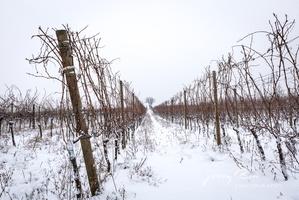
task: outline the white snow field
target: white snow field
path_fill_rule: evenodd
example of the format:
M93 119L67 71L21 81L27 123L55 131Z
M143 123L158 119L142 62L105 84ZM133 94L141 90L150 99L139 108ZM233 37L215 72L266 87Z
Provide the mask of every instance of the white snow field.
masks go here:
M119 170L115 176L116 187L125 190L125 199L138 199L142 200L159 199L169 199L173 200L188 199L211 199L215 200L224 199L246 200L259 199L299 199L298 182L295 177L291 177L289 181L285 181L280 172L278 167L267 162L253 161L252 158L257 159L252 152L246 153L240 158L236 137L230 151L226 149L218 150L213 138L207 139L189 130L185 130L179 126L166 121L155 115L149 110L142 124L136 132L136 143L144 144L144 147L140 146L136 158L130 161L137 164L146 158L146 160L139 173L135 173L133 169ZM109 181L106 186L106 191L113 191L113 184ZM232 157L243 162L238 166ZM267 149L272 153L273 149L269 146ZM140 142L146 139L146 143ZM244 168L240 166L244 164Z
M299 192L298 175L289 171L289 180L285 181L281 173L277 156L275 152L275 140L268 137L262 138L266 155L266 161L261 161L252 136L241 133L245 151L241 156L234 130L227 128L226 145L218 148L211 133L215 130L210 129L210 137L196 130L186 130L161 118L149 109L141 124L135 132L135 139L129 141L126 149L121 151L117 161L113 161L113 141L110 142L109 154L112 165L111 174L104 173L105 168L100 138L92 138L95 159L101 158L101 162L97 161L102 181L106 177L102 185L101 194L90 198L84 163L81 154L79 142L75 144L75 152L80 169L80 179L83 185L84 199L107 199L120 200L124 199L151 200L194 200L240 200L265 199L273 200L277 199L284 200L299 199ZM45 134L43 139L36 140L37 133L31 132L16 133L16 147L12 146L9 133L2 133L0 147L1 154L0 161L0 199L75 199L75 186L73 180L73 172L68 157L65 140L57 134L51 138Z

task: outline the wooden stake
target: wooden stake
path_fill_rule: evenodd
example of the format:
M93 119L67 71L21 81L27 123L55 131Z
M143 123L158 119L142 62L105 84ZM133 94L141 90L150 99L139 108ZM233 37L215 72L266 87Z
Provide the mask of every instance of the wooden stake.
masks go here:
M121 118L122 134L122 149L125 149L126 147L126 136L125 131L123 126L124 126L125 119L124 106L123 88L123 83L120 79L120 96L121 100L120 98L121 102L121 116L122 120Z
M233 89L234 93L234 100L235 106L234 104L235 109L235 113L236 123L237 128L239 128L239 123L238 108L237 97L237 93L236 89L237 88Z
M53 117L51 117L50 126L50 135L52 138L53 132Z
M186 90L184 90L184 124L185 122L184 126L185 124L185 129L189 128L188 127L188 125L187 122L188 124L187 119L187 101L186 94Z
M12 140L13 146L16 146L14 137L13 126L15 122L14 120L13 113L13 109L14 105L12 101L11 106L11 115L9 123L9 128L12 136Z
M135 119L135 95L133 91L132 96L132 118Z
M14 121L9 121L9 128L12 136L12 140L13 146L16 146L16 143L15 142L13 129Z
M35 104L33 104L32 118L32 129L35 129Z
M216 72L217 71L213 71L213 79L214 95L214 103L215 117L216 133L217 145L221 145L220 128L220 122L219 117L218 104L217 89Z
M173 109L174 105L174 99L171 99L171 120L172 124L174 120L173 114L174 116L174 111L173 113L174 107Z
M292 107L292 103L291 92L290 88L288 88L288 96L289 110L289 124L292 128L293 126L293 119L292 115L293 115Z
M41 108L39 105L38 116L38 121L37 119L38 123L38 126L40 134L40 138L42 138L42 134L41 121Z
M2 126L2 122L4 118L2 117L4 116L0 116L0 135L1 137Z
M82 135L80 134L88 135L88 128L82 112L82 105L79 92L76 76L73 64L73 59L68 36L66 30L56 30L56 34L60 51L60 54L62 59L62 63L64 70L64 74L66 78L67 83L71 99L73 110L75 116L77 128L77 135ZM99 193L100 186L93 156L92 151L91 145L89 137L84 137L86 138L80 140L82 150L85 164L88 178L91 192L92 196L95 196L98 191Z

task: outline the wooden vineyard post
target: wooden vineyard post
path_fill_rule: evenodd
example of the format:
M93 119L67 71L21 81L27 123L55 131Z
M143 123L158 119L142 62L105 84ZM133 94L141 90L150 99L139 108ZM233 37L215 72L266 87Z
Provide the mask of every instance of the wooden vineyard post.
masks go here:
M35 104L33 104L32 118L32 129L35 129Z
M52 138L53 134L53 117L51 117L50 124L50 135Z
M132 96L132 118L135 119L135 95L133 91Z
M133 91L132 96L132 119L135 120L135 95ZM135 122L132 126L131 140L132 139L134 142L134 138L135 126Z
M219 117L218 104L217 89L216 72L217 71L213 71L213 80L214 96L214 103L215 119L216 131L216 135L217 145L221 145L220 130L220 124Z
M184 117L185 129L189 128L188 127L187 120L187 101L186 94L186 90L184 90Z
M40 134L40 138L42 138L42 134L41 121L41 108L39 105L38 116L38 121L37 119L38 123L38 126Z
M57 36L60 53L62 59L62 63L64 70L64 74L66 78L67 84L69 91L73 109L75 115L77 130L76 130L78 135L84 135L88 136L88 128L82 112L82 105L79 92L76 76L73 64L73 59L68 36L66 30L56 30L56 36ZM98 177L93 156L92 151L90 140L90 137L85 137L80 140L81 146L83 154L85 164L91 192L92 196L95 196L97 192L99 192L100 185L99 184Z
M2 127L2 122L4 118L2 117L4 116L0 116L0 135L1 137Z
M11 117L9 123L9 128L12 136L12 140L13 146L16 146L14 137L13 126L15 122L12 120L14 119L13 116L13 108L14 104L12 102L11 105Z
M125 130L123 126L124 126L125 117L124 108L124 104L123 89L123 83L120 79L120 92L121 108L121 118L122 134L121 132L122 136L122 149L125 149L126 147L126 137Z
M237 94L236 88L233 89L234 93L234 100L235 114L234 112L235 115L237 128L239 128L239 122L238 109Z
M289 123L290 127L293 127L293 119L292 115L293 115L292 109L292 105L291 92L290 88L288 88L288 97L289 111Z
M173 106L174 108L174 99L171 99L171 121L173 124L174 120L174 116L173 118L174 113L173 109L174 110Z
M16 146L16 143L15 142L13 129L14 121L9 121L9 128L12 136L12 140L13 146Z

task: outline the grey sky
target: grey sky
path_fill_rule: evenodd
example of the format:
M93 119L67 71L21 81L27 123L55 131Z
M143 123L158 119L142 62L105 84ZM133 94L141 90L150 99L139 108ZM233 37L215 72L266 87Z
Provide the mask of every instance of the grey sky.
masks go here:
M173 0L129 1L112 0L78 1L80 0L65 1L57 0L47 1L29 0L25 1L4 0L0 1L0 27L1 52L0 95L6 90L6 86L15 85L24 91L31 88L37 88L42 96L45 89L48 94L60 90L60 85L52 81L34 78L25 73L36 73L35 67L29 64L25 59L39 52L40 42L36 39L31 39L31 36L38 33L38 27L59 29L66 23L74 30L80 30L87 25L90 25L85 34L92 35L99 32L102 39L102 57L108 60L121 58L113 63L112 68L114 72L120 71L121 78L132 83L133 88L142 101L149 96L156 98L156 103L160 103L170 98L175 94L183 89L184 85L188 85L197 77L201 76L204 67L211 64L213 69L211 61L219 59L230 52L232 46L236 44L239 39L249 33L260 30L269 30L269 20L274 20L272 13L277 13L283 20L284 14L288 14L289 19L299 19L299 0L253 0L249 1L241 0L185 0L177 1ZM298 24L295 30L298 34ZM54 31L48 33L55 35Z

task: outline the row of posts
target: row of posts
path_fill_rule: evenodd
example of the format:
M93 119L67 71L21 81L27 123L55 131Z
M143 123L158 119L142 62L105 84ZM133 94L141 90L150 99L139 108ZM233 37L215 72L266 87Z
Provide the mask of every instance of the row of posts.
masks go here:
M217 84L216 71L212 71L213 85L214 108L215 125L216 131L216 135L217 145L221 145L220 127L219 110L218 103L217 88ZM289 104L289 124L292 128L293 124L293 119L292 114L293 116L292 105L292 95L289 87L288 90L288 94L289 100L288 98ZM188 127L188 120L187 118L188 112L187 108L188 104L186 94L186 90L184 90L184 125L186 130ZM232 90L234 91L234 95L235 109L234 113L236 120L236 125L238 129L239 127L239 119L237 109L238 105L237 96L237 92L235 88ZM173 98L171 101L171 105L172 121L173 123Z
M214 113L215 119L216 135L217 145L221 145L220 128L220 124L219 113L218 104L217 87L216 71L214 71L212 72L213 78L213 87L214 105ZM188 106L186 90L184 90L184 126L186 130L188 127L188 111L187 106ZM173 108L173 100L171 100L171 104L172 104L171 108ZM173 122L173 117L172 120ZM172 110L171 112L173 112Z
M11 115L8 122L9 128L9 130L12 136L12 140L13 146L16 146L14 138L14 133L13 128L16 123L14 117L13 118L14 112L14 105L12 102L10 105L10 111ZM29 126L33 129L37 128L36 127L35 121L36 123L35 116L35 104L33 104L32 109L32 114L30 118L30 124ZM40 138L42 138L41 118L41 109L39 106L39 112L37 120L37 125L39 129ZM4 121L4 117L2 115L0 118L0 134L1 136L2 126L2 122ZM53 118L51 118L51 123L50 128L51 132L50 133L52 138L53 120ZM21 124L20 125L21 127Z

